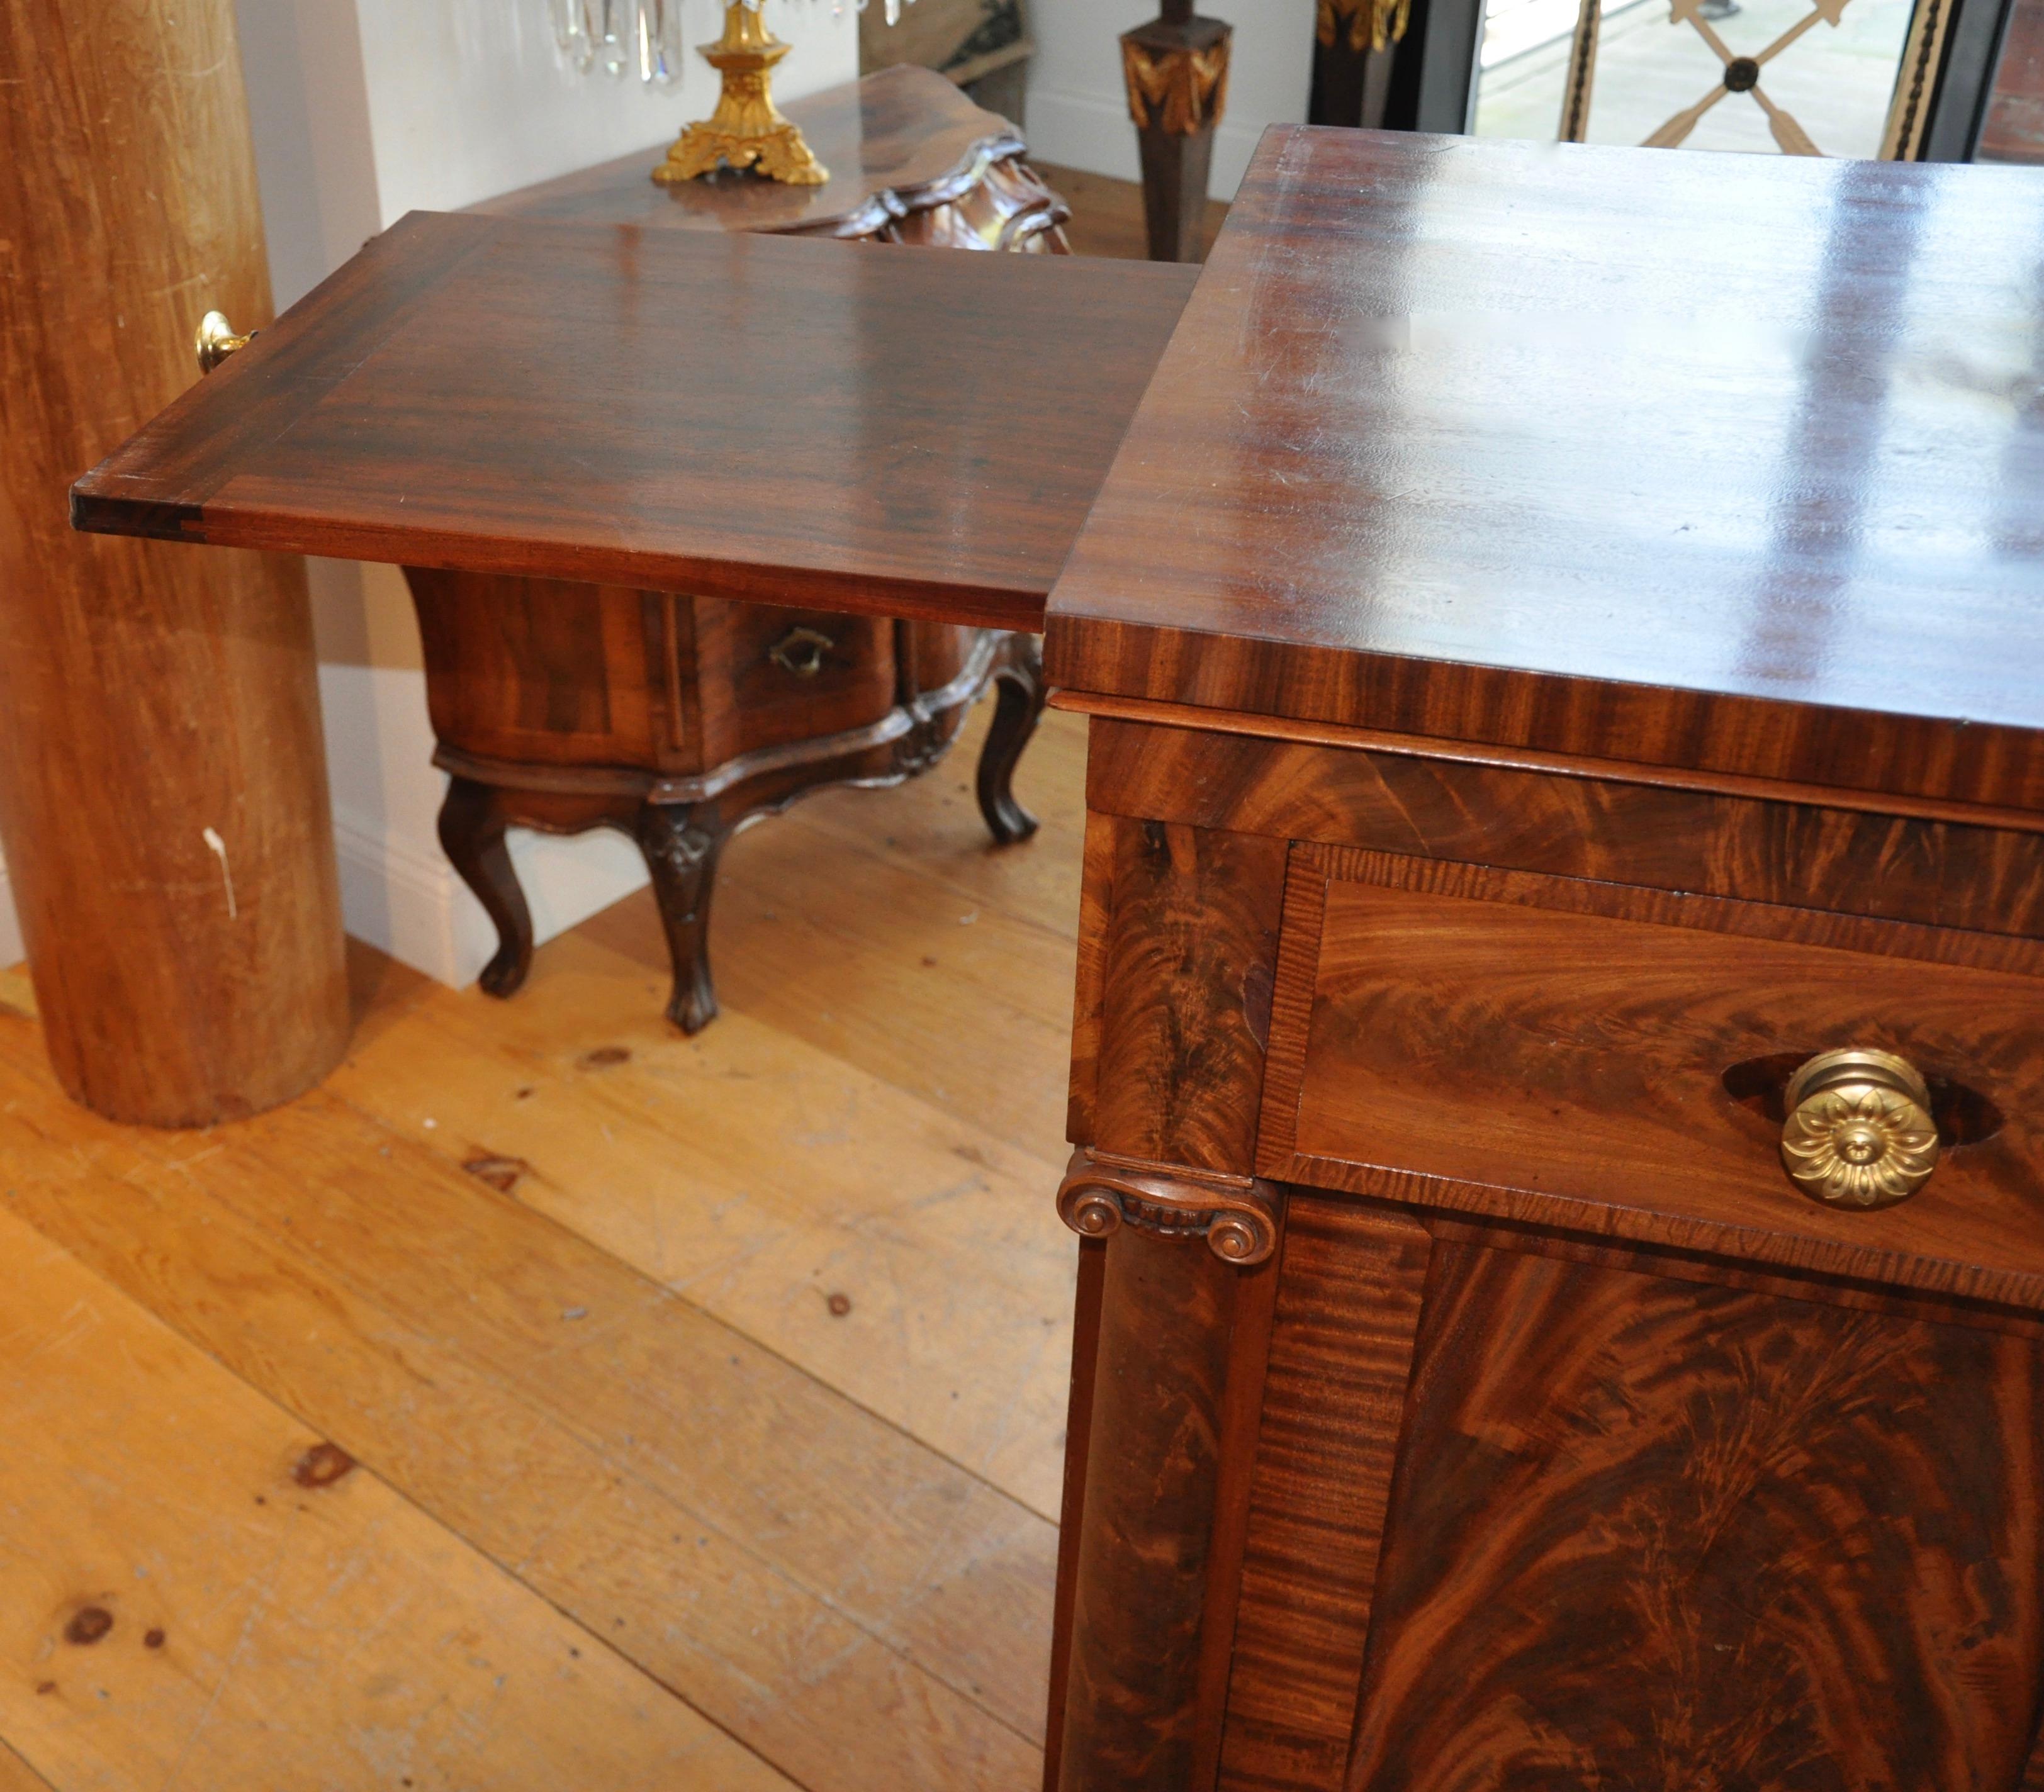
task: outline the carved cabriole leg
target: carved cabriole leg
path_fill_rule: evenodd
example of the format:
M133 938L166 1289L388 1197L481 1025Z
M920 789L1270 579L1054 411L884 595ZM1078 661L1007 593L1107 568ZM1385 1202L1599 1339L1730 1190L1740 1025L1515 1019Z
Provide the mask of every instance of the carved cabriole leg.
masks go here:
M1047 1779L1059 1792L1177 1791L1213 1781L1261 1389L1281 1243L1281 1203L1251 1173L1285 867L1283 842L1174 826L1115 820L1110 853L1089 858L1089 875L1112 884L1100 911L1108 915L1095 1137L1075 1157L1058 1205L1082 1235L1105 1239L1097 1334L1089 1368L1090 1427L1059 1607L1070 1617L1056 1658L1065 1665Z
M494 787L456 775L452 777L438 819L439 838L451 862L483 907L498 930L500 947L478 980L486 993L507 999L522 986L529 973L534 947L534 925L504 839L509 817L500 793Z
M671 804L648 802L640 809L636 834L647 864L668 944L674 970L674 991L667 1011L670 1019L687 1034L701 1031L719 1012L708 957L708 936L712 895L717 863L729 831L716 804Z
M1201 236L1214 133L1225 106L1232 28L1220 21L1194 16L1192 0L1165 0L1162 17L1124 35L1120 40L1131 115L1139 132L1150 259L1190 263L1201 259Z
M979 183L951 201L915 210L889 225L883 234L886 241L905 244L1005 252L1066 254L1072 252L1063 228L1072 215L1069 206L1019 155L993 163Z
M1040 643L1035 635L1019 633L1007 636L991 674L996 687L996 712L982 751L978 769L977 792L979 806L997 844L1009 845L1028 838L1038 830L1038 819L1016 801L1011 789L1013 773L1038 724L1047 695L1043 674Z

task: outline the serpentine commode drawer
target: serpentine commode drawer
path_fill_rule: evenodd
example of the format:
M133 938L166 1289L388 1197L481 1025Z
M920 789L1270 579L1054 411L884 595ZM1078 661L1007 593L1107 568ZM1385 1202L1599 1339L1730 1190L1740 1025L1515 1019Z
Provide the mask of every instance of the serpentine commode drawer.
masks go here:
M2044 1307L2044 951L2026 940L1361 851L1296 846L1288 888L1259 1145L1261 1172L1279 1180L1623 1236Z

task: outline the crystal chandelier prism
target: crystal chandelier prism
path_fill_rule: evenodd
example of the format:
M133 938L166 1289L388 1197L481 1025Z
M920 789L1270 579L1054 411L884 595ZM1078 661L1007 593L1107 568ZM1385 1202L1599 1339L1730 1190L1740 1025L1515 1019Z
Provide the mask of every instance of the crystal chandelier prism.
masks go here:
M636 67L640 79L649 85L671 87L681 80L685 56L683 0L548 0L556 47L564 63L579 74L597 70L618 79ZM905 0L883 0L886 18L890 26L899 21ZM847 0L830 0L832 16L843 16ZM762 11L765 0L739 0L751 12ZM869 0L851 0L856 12L866 12Z

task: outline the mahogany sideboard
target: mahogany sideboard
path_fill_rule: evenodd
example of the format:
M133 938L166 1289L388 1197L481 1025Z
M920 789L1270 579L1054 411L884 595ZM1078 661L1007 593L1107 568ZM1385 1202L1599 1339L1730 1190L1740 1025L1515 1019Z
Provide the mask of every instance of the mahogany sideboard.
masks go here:
M723 845L745 823L831 784L889 785L929 769L944 755L971 705L993 687L998 706L977 768L979 807L997 844L1026 838L1036 823L1012 796L1012 777L1043 706L1039 654L1033 635L634 589L410 567L406 573L420 623L436 765L450 775L438 827L444 850L498 928L500 947L479 978L486 993L509 997L528 975L536 934L504 835L514 825L566 834L608 825L632 838L647 863L668 943L674 977L668 1015L693 1034L717 1011L708 946L711 899ZM1016 132L931 70L904 65L792 105L791 113L832 178L825 186L792 186L730 170L682 184L655 184L657 148L471 207L486 214L667 228L735 229L977 251L1064 254L1066 205L1033 174ZM979 351L1000 362L1009 345L982 339Z
M1151 269L1036 260L974 286L982 258L890 256L747 238L680 244L593 232L414 217L75 488L81 526L747 597L793 577L832 607L1024 627L1052 560L1046 661L1062 702L1093 717L1068 1172L1057 1206L1082 1239L1047 1775L1053 1787L1462 1792L1590 1786L1799 1792L2034 1788L2044 1653L2044 646L2036 620L2044 520L2035 422L2044 189L2016 170L1803 162L1287 129L1271 133L1117 451L1079 393L964 384L914 414L874 369L959 303L999 307L1002 328L1082 334L1103 382L1130 378ZM533 367L561 305L688 341L672 317L713 316L720 351L634 405ZM820 511L804 482L864 426L928 446L947 526L901 525L874 483ZM713 500L792 440L772 401L798 370L763 345L828 297L851 323L799 357L818 440L782 504L736 513ZM739 382L759 400L709 448L690 431ZM1032 493L1012 478L1032 432L1061 432Z

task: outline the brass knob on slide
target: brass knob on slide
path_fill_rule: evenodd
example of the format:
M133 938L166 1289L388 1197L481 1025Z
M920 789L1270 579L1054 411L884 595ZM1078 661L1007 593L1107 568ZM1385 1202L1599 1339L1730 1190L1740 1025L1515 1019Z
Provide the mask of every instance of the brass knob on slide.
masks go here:
M793 675L805 679L817 677L824 669L828 656L835 649L835 643L828 636L812 628L797 627L769 650L769 658Z
M1831 1206L1863 1210L1883 1208L1908 1199L1924 1184L1938 1162L1940 1146L1927 1084L1911 1065L1896 1055L1871 1048L1849 1048L1817 1054L1797 1069L1787 1084L1781 1157L1790 1176L1806 1193Z
M251 341L252 336L236 334L225 316L217 309L205 313L196 333L195 347L198 362L202 374L209 374L229 357Z

